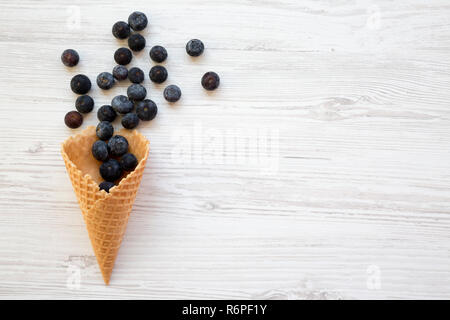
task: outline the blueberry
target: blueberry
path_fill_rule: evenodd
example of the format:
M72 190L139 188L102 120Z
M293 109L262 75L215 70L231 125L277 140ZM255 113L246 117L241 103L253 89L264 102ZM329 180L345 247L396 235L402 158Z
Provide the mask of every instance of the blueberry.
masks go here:
M149 54L151 59L156 62L160 63L166 60L166 59L168 55L166 50L164 47L157 45L152 47Z
M116 185L112 182L107 181L103 181L103 182L99 184L99 189L102 190L106 191L108 193L110 192L108 191Z
M71 49L66 49L62 54L61 56L61 60L64 65L70 67L72 67L78 64L79 60L79 56L77 52L75 50Z
M105 141L109 139L113 136L114 129L111 123L107 121L102 121L97 125L96 130L96 134L98 138Z
M148 24L148 20L145 14L141 12L136 11L131 14L130 15L128 19L128 23L131 27L132 29L136 31L140 31L144 29L147 25Z
M77 98L76 101L75 105L77 110L81 113L88 113L92 111L94 106L94 101L90 96L86 95L82 95Z
M136 105L136 113L140 120L147 121L154 119L157 113L157 106L152 100L146 99L142 101L139 101Z
M145 38L141 35L137 33L132 35L131 35L128 40L128 44L129 48L133 51L140 51L145 48L146 42Z
M128 75L128 70L125 66L119 65L118 65L113 68L113 74L114 78L115 78L120 81L120 80L124 80L127 79Z
M140 83L144 81L144 73L140 68L134 67L129 70L128 75L129 80L133 83Z
M119 95L113 98L111 103L112 107L117 113L124 114L128 113L132 111L134 106L133 104L126 96L122 95Z
M156 83L162 83L167 79L168 75L166 68L162 66L153 66L150 71L149 74L150 80Z
M204 45L201 40L195 39L191 39L186 45L186 50L187 54L191 56L196 57L202 54L204 50Z
M127 129L133 129L138 126L139 122L139 120L138 116L134 113L129 113L124 116L123 117L121 122L123 127Z
M101 72L97 77L97 85L102 89L107 90L113 87L115 81L113 76L111 73L107 72Z
M127 23L122 21L119 21L115 23L112 28L112 33L114 36L115 37L119 39L126 39L130 34L130 27Z
M118 161L114 159L109 159L109 160L101 164L100 169L100 174L104 180L111 182L118 180L121 176L122 172L122 170Z
M113 156L121 156L127 152L128 150L128 142L125 137L119 135L115 135L109 140L108 145L110 149L110 154Z
M113 108L109 105L104 105L100 107L97 112L97 117L99 121L106 121L110 122L114 121L117 115Z
M77 111L69 111L65 116L64 121L66 125L70 128L74 129L79 127L82 125L83 119L82 114Z
M132 59L132 52L127 48L124 47L117 49L114 54L114 60L120 65L126 65L130 63Z
M146 88L139 84L133 84L129 86L127 90L127 95L130 100L137 101L143 100L146 96Z
M127 153L123 155L119 161L121 167L123 171L133 171L137 165L138 164L138 160L137 159L134 155L130 153Z
M97 140L93 145L91 150L94 157L96 159L100 161L106 161L109 157L108 146L106 142L105 141Z
M175 85L168 85L164 90L164 98L169 102L175 102L179 100L181 96L181 91L179 87Z
M71 80L70 87L71 85L71 89L74 93L81 94L86 94L91 88L91 83L88 77L84 75L80 74L74 76Z
M201 80L201 83L204 89L205 88L207 90L214 90L218 87L220 83L220 79L218 75L214 72L210 71L210 72L205 73Z

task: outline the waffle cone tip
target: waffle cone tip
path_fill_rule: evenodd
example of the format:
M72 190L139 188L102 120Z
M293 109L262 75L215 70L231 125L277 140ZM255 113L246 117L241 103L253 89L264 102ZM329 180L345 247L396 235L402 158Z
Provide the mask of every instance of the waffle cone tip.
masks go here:
M105 285L109 285L111 275L112 271L112 270L107 271L103 270L101 270L103 279L105 284Z

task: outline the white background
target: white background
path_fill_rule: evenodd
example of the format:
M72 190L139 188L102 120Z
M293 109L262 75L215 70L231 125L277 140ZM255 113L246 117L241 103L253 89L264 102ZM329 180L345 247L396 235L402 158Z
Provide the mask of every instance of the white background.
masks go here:
M276 298L311 299L450 298L450 5L448 1L343 1L251 0L127 1L71 1L73 8L61 1L0 1L0 298ZM149 95L159 106L158 118L138 127L151 141L150 157L109 286L104 286L60 152L60 142L96 121L95 111L86 117L81 129L69 130L63 123L64 114L74 108L75 97L68 85L73 74L86 73L94 83L97 73L112 70L114 49L127 44L112 37L111 28L115 21L125 20L134 9L148 14L147 48L135 56L131 65L144 68ZM154 44L165 45L170 56L165 64L170 76L164 85L154 86L146 76L152 64L147 53ZM95 84L91 92L97 108L127 90L128 80L103 93ZM221 87L209 94L199 85L202 74L212 69L222 77ZM172 107L162 99L162 88L169 83L181 86L183 98ZM186 55L184 46L190 38L201 38L207 47L203 56L194 59ZM65 48L75 48L81 56L81 63L73 69L63 67L59 56Z

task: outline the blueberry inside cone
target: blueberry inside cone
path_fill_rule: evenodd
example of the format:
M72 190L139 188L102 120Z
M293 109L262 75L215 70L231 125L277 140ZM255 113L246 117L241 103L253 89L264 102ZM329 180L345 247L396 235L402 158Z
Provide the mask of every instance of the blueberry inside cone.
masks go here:
M109 193L110 189L114 187L116 185L112 182L106 181L104 181L99 184L99 189L102 190L107 191L105 192Z
M109 159L109 160L101 164L100 169L100 174L105 181L113 182L117 180L121 177L122 173L122 170L118 161L114 159Z

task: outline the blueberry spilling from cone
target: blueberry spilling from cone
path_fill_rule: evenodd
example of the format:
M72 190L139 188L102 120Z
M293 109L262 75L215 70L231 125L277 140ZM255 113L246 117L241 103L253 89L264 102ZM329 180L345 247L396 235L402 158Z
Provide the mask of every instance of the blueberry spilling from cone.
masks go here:
M112 27L112 33L119 43L127 42L129 48L121 46L116 49L111 60L115 62L112 67L112 72L103 71L99 73L94 82L102 90L111 90L117 82L128 82L126 92L115 96L111 101L111 105L103 104L97 109L97 117L99 121L96 130L97 139L92 146L92 156L102 163L99 170L101 175L105 181L99 184L99 189L107 192L117 184L124 173L132 171L137 165L137 158L133 154L128 152L128 142L124 136L114 135L114 127L113 123L118 117L123 128L130 130L137 128L140 123L151 121L156 117L158 109L157 105L154 101L147 98L148 92L146 86L151 85L162 91L162 97L171 105L180 100L182 92L179 86L169 83L164 89L157 85L170 80L167 65L159 65L167 62L168 54L167 49L160 45L153 46L148 52L151 61L156 64L145 69L134 66L128 70L127 65L131 63L134 55L145 49L146 45L146 40L142 32L148 25L149 20L143 12L135 11L124 21L117 21ZM70 88L77 96L75 106L76 110L71 111L66 114L64 120L66 126L72 129L79 128L83 123L83 117L94 110L94 95L89 93L93 84L86 74L77 74L70 80ZM190 60L194 63L205 51L205 44L200 39L192 39L187 42L185 46L186 53L194 59ZM219 75L213 71L209 71L202 77L200 82L203 88L208 91L216 90L220 83ZM65 66L73 68L79 64L80 56L75 49L66 49L61 55L61 61ZM150 84L146 83L144 70L148 70Z

